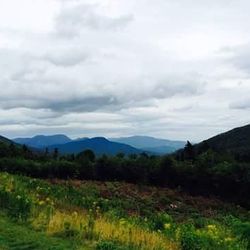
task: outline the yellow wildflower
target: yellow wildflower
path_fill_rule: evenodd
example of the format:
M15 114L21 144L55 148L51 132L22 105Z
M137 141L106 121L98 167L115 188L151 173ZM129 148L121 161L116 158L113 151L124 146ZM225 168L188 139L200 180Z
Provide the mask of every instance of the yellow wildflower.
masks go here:
M41 206L44 205L45 202L43 201L39 201L39 203L37 203Z
M164 228L168 230L171 228L171 224L170 223L166 223L165 225L164 223Z
M78 215L78 214L75 210L73 213L74 218L75 217L79 216Z
M230 237L226 237L228 238L225 238L225 242L230 242L234 240Z

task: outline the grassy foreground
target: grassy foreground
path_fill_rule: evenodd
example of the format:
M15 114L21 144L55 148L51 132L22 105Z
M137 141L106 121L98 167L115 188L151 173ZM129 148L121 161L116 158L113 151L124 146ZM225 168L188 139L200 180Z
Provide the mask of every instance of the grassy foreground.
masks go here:
M53 237L50 237L46 234L42 232L37 232L33 230L27 226L23 225L19 225L12 221L7 217L3 213L0 216L0 250L7 249L13 250L24 249L35 249L39 250L46 249L52 249L56 250L65 249L71 249L71 242L65 239Z
M70 181L64 181L54 180L46 181L2 173L0 174L0 249L75 249L120 250L137 249L154 250L173 249L194 250L198 249L245 250L250 249L250 213L243 208L214 199L208 199L201 197L193 197L174 190L133 185L129 184L112 182Z

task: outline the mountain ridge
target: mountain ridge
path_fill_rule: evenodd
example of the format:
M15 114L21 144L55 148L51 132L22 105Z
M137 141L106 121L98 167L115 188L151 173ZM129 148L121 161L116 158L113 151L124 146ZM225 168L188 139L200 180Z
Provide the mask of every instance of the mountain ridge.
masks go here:
M216 151L221 152L233 153L237 153L240 151L250 151L250 124L244 126L235 128L217 135L210 138L194 146L200 148L201 147L205 145L206 145Z
M69 142L65 144L57 145L52 145L48 147L49 150L53 150L56 148L58 149L59 153L66 154L79 153L85 150L89 149L95 152L95 154L100 155L104 154L111 155L115 155L119 153L123 153L127 155L130 154L138 154L143 152L143 151L125 144L113 142L103 137L93 137L95 138L90 138L82 140L76 140Z
M28 146L33 147L40 149L51 145L58 144L64 144L69 142L72 141L69 137L63 134L57 134L53 135L37 135L33 137L21 138L14 138L13 141L19 144L24 144Z
M154 152L160 154L172 153L173 152L184 147L186 143L185 141L172 140L157 138L149 136L140 136L136 135L136 136L125 137L115 138L110 138L111 141L123 143L134 147L143 150Z

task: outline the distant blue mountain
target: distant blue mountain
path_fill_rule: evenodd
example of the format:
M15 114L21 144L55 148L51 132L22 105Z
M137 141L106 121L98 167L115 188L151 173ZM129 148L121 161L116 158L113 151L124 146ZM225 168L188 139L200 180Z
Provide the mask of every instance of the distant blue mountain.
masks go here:
M151 152L156 154L159 155L169 154L174 152L180 149L180 148L173 147L169 146L159 146L157 147L149 147L141 148L141 150L143 150L147 152ZM183 148L182 146L181 148Z
M95 152L96 155L100 155L104 154L111 155L115 155L119 153L123 153L127 155L132 154L137 154L142 153L142 150L137 149L128 145L120 143L110 141L105 138L101 137L90 138L85 138L82 140L76 140L63 144L52 145L47 148L51 151L55 149L56 147L59 151L59 153L64 154L70 154L75 153L73 154L79 153L85 150L89 149Z
M39 149L46 147L56 144L59 145L67 143L72 141L70 138L64 135L60 134L56 135L47 136L43 135L38 135L34 137L30 138L19 138L13 139L13 141L19 144L24 144L31 147L36 148L41 148Z
M144 151L148 151L160 154L171 153L175 151L184 147L186 143L187 142L181 141L174 141L170 140L162 139L146 136L133 136L129 137L115 138L110 138L110 140L116 142L123 143L142 150Z
M162 139L146 136L137 136L118 138L113 138L109 140L105 138L101 137L92 138L92 139L84 137L73 140L65 135L61 134L48 136L42 135L38 135L31 138L19 138L13 139L14 142L20 144L24 144L32 148L43 149L47 147L51 150L58 147L59 152L65 154L78 153L84 150L89 149L93 150L97 155L105 154L110 155L114 155L118 153L131 154L136 154L144 152L151 154L158 154L158 155L170 153L182 148L185 146L185 142L181 141L174 141Z

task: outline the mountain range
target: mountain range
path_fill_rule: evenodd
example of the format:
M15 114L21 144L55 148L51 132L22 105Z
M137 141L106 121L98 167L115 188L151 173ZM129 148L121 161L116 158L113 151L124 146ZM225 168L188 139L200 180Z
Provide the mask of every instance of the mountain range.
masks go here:
M96 155L100 155L104 154L111 155L115 155L119 153L123 153L127 155L132 154L138 154L143 152L140 150L125 144L113 142L106 139L107 138L99 137L95 137L95 138L79 140L72 141L65 144L61 144L53 145L48 147L49 151L54 150L54 147L58 149L60 153L65 154L79 153L85 150L89 149L95 152Z
M121 152L125 154L136 154L144 152L151 154L164 154L171 153L179 149L184 147L185 142L177 141L173 141L145 136L135 136L131 137L115 138L107 139L102 137L88 138L84 137L73 140L65 135L60 134L56 135L52 135L48 136L43 135L39 135L29 138L17 138L13 139L14 143L23 144L33 148L43 149L47 148L51 150L58 147L59 152L64 154L78 153L86 149L91 149L97 154L109 154L113 155Z
M136 136L106 139L102 137L88 138L80 138L73 140L65 135L59 134L50 136L40 135L30 138L17 138L12 140L12 141L0 135L0 142L9 143L13 142L20 144L24 144L32 148L36 148L44 150L46 147L50 150L57 148L62 153L78 153L86 149L91 149L98 155L102 154L113 155L118 153L131 154L136 154L144 152L161 155L174 152L184 147L185 143L184 141L174 141L146 136ZM236 128L208 139L194 146L197 148L205 144L216 151L233 153L250 151L250 124L242 127Z
M145 151L153 152L159 154L163 154L175 152L175 151L184 147L186 143L187 142L181 141L174 141L170 140L162 139L146 136L131 136L131 137L111 138L109 139L112 141L127 144L134 147L142 150Z

